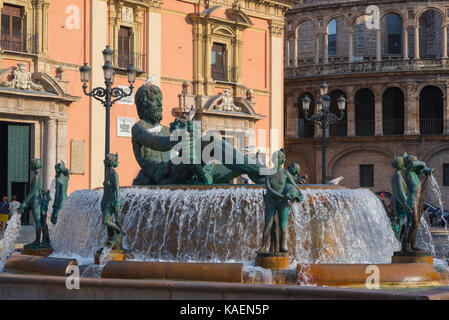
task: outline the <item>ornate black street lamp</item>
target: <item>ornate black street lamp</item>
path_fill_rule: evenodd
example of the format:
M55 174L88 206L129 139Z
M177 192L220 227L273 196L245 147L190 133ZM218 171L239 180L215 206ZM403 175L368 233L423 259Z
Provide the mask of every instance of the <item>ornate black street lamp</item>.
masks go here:
M328 86L324 81L320 87L321 97L317 100L316 107L316 113L309 117L308 112L310 107L311 99L306 95L302 100L303 109L305 113L306 120L311 120L318 124L322 131L322 183L325 184L327 183L326 178L326 129L335 122L343 119L345 107L346 107L346 100L342 95L337 99L338 107L340 111L340 115L339 117L332 113L330 113L331 97L327 93Z
M97 87L88 92L87 89L87 83L90 77L91 68L85 63L80 69L81 80L84 94L93 98L101 102L106 109L106 126L105 149L105 154L110 154L110 109L115 102L121 99L132 95L134 87L133 87L136 77L136 70L131 63L127 70L130 91L126 93L123 89L116 87L112 88L114 81L115 72L112 64L113 52L107 45L106 49L102 51L104 59L104 63L103 67L106 88Z

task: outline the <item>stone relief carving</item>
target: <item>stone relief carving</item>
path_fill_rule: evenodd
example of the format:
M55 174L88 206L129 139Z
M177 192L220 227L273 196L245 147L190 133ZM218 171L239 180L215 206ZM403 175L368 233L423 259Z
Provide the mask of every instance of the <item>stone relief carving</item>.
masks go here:
M1 83L0 86L14 88L18 89L25 90L44 91L42 85L34 83L32 80L31 75L28 71L24 62L19 62L17 68L13 71L11 80L8 80Z
M234 104L234 100L230 92L230 89L224 89L224 94L223 92L222 99L212 108L215 110L219 111L242 112L242 109Z

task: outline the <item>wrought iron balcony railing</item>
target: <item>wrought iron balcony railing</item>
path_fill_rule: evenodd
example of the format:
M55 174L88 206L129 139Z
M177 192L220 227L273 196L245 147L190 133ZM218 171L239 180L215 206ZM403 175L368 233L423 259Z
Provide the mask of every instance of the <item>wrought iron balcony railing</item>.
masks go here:
M336 123L332 124L329 128L329 136L342 137L346 136L347 134L347 121L337 121Z
M403 135L404 133L404 119L393 119L391 120L383 120L383 134L386 135Z
M114 67L118 69L121 69L126 70L130 64L133 64L137 71L138 72L142 73L147 71L146 64L146 54L122 51L115 51L114 54Z
M37 36L32 34L20 33L15 32L12 34L2 34L0 40L0 45L3 50L12 51L23 53L38 54L37 45Z
M442 118L439 118L435 119L420 119L420 134L423 135L439 135L443 133L443 120Z
M355 123L355 130L356 136L370 136L374 135L375 131L375 124L374 120L356 120Z

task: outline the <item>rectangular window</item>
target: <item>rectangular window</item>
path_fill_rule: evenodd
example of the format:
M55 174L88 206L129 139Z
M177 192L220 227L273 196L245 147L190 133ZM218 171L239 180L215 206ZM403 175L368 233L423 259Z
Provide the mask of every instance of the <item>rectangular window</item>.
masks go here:
M225 69L225 59L226 45L217 43L213 43L211 55L211 75L214 80L220 80L224 81L226 80Z
M23 12L22 8L5 4L2 9L1 20L1 25L2 29L1 36L2 48L6 50L16 51L21 52L25 52L25 36L23 32Z
M132 29L127 27L120 27L118 37L118 67L123 69L127 69L130 64L134 64L132 60L133 55L132 54Z
M444 165L443 163L443 186L449 186L449 163L445 163Z
M374 187L374 165L359 165L359 173L360 187Z

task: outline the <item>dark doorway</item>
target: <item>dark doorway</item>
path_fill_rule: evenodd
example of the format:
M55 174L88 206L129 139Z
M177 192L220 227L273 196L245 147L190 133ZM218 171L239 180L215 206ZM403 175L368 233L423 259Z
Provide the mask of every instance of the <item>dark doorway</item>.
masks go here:
M392 87L385 90L383 94L383 131L384 135L402 135L404 132L404 97L403 93L401 89L397 87Z
M0 122L0 141L4 142L2 145L0 153L0 196L8 196L9 202L12 195L16 195L18 201L22 203L28 193L30 176L30 125L26 124L5 122ZM22 222L28 223L28 213L22 214Z
M420 134L443 134L443 94L439 87L433 86L426 86L421 90L419 98L420 127Z

